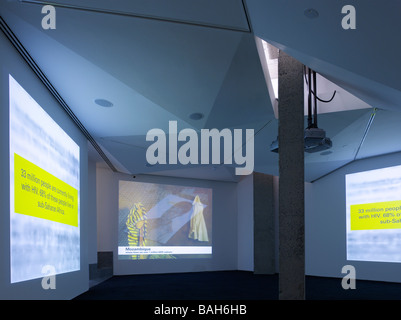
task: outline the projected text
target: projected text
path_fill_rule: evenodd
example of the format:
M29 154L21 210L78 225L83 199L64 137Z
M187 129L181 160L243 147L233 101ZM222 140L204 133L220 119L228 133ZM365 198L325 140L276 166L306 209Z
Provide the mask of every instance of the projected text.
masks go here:
M78 210L77 197L78 191L66 183L50 174L44 170L16 154L14 155L15 191L15 212L66 224L74 226L78 226Z

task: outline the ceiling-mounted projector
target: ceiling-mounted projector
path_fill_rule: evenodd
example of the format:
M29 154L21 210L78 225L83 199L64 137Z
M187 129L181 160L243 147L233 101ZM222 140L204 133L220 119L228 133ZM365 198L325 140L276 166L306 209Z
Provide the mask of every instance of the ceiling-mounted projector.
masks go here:
M304 151L310 153L312 153L322 151L328 149L332 147L332 141L328 138L326 137L326 133L323 129L317 128L306 128L304 131Z
M270 146L270 150L271 152L275 152L278 153L278 138L272 142Z
M317 128L306 128L304 131L304 151L310 153L319 152L328 149L332 147L332 141L326 137L326 133L323 129ZM278 139L277 139L271 143L270 147L270 151L278 153L279 148Z
M307 81L309 89L308 104L308 127L304 131L304 151L309 153L313 153L322 151L328 149L332 148L332 141L326 137L326 131L317 127L317 100L324 102L330 102L334 98L335 92L330 100L326 101L322 100L317 97L316 80L316 72L308 68L308 81ZM279 149L278 138L270 144L270 151L278 153ZM314 96L314 118L312 121L312 109L311 105L312 99L312 93ZM311 75L313 71L313 82L314 90L312 90Z

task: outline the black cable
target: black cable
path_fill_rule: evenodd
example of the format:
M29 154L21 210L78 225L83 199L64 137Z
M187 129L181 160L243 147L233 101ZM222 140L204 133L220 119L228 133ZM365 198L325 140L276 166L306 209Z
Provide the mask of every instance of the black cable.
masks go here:
M334 90L334 92L332 96L329 100L324 100L318 97L313 90L311 91L314 96L320 101L324 103L328 103L332 101L334 98L336 94L336 90ZM305 73L305 80L309 88L309 83L306 77L306 70ZM304 65L304 69L306 68Z
M318 100L322 102L327 103L332 101L336 93L336 90L335 90L332 96L329 100L323 100L315 95Z
M315 93L314 98L314 127L316 128L318 127L317 122L317 96ZM316 74L315 70L314 72L313 70L313 90L317 91Z
M308 85L309 92L308 95L308 127L309 129L312 125L312 116L311 99L312 95L311 90L312 92L311 86ZM311 76L311 70L312 69L308 68L308 76L310 82ZM306 77L306 74L305 75Z

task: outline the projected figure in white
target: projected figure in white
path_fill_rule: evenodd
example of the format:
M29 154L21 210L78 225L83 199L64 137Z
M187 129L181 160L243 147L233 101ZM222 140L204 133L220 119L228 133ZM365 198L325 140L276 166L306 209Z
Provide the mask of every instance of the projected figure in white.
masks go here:
M205 242L209 241L208 239L208 235L206 226L203 214L204 205L202 204L198 195L197 194L193 202L193 209L192 214L190 220L190 229L188 237L199 241L205 241Z

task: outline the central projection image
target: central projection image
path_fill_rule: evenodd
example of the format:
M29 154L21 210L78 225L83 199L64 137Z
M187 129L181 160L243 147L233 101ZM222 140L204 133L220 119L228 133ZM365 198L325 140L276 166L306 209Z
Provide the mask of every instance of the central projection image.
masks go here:
M125 181L119 181L119 207L118 258L122 260L163 259L198 258L210 258L212 254L212 189L205 188Z

